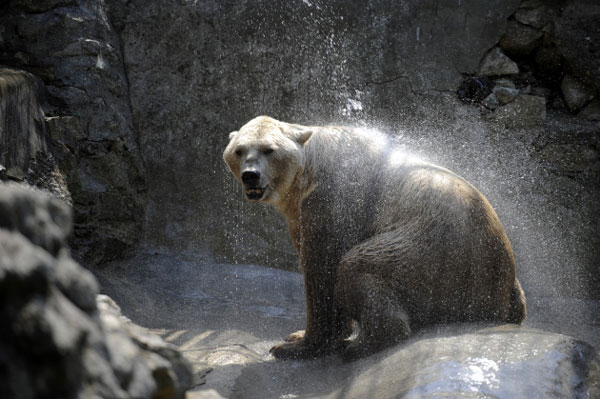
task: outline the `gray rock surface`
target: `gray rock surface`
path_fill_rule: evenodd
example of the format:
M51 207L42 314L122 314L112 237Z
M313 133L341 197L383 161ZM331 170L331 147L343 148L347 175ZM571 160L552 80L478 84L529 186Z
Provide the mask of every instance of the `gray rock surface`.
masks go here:
M44 124L44 112L42 107L44 95L44 84L36 75L19 70L8 68L0 67L0 163L4 171L0 175L0 180L14 180L28 183L50 191L56 196L68 201L72 199L65 180L51 151Z
M600 121L600 101L594 101L591 103L582 110L579 114L582 117L588 120L595 121Z
M482 189L497 209L513 244L526 290L552 295L558 292L580 298L600 297L597 268L599 244L595 158L585 156L574 170L553 151L540 149L541 143L553 147L578 134L579 124L565 118L554 118L565 124L557 135L548 125L553 116L536 97L545 97L547 109L564 108L556 78L567 72L579 78L588 76L594 87L596 43L598 8L592 1L556 3L469 0L443 6L431 0L412 4L389 1L296 1L265 8L263 2L223 2L61 1L3 3L0 15L0 62L35 73L45 82L48 101L46 131L54 158L73 198L75 226L70 242L85 261L102 263L130 252L140 240L147 250L200 250L228 262L256 262L287 269L296 269L296 257L282 219L269 208L244 202L235 182L227 174L220 158L228 133L258 114L269 114L285 121L316 124L335 123L377 128L393 136L396 143L460 173ZM511 78L521 94L534 94L534 98L519 98L494 111L457 102L454 93L465 76L476 72L484 55L511 29L513 22L543 35L527 59L519 58L520 73ZM586 132L586 139L576 144L585 154L598 152L598 139ZM540 28L549 16L553 21ZM9 171L0 167L0 177Z
M499 86L497 86L492 90L496 97L502 105L506 104L514 100L519 94L519 90L514 88ZM543 116L541 119L541 123L543 123ZM545 107L545 100L544 105ZM545 113L544 116L545 118Z
M29 1L3 2L0 8L0 63L30 72L43 80L45 88L39 79L35 81L37 90L29 89L22 81L16 82L14 76L28 76L25 72L0 72L0 81L8 79L20 84L12 89L23 99L1 96L3 101L12 102L7 112L0 113L0 122L26 120L22 115L36 119L36 123L24 127L30 132L36 128L35 138L41 143L29 148L24 144L18 150L11 146L9 154L22 154L29 161L28 153L44 150L28 167L23 161L18 164L23 173L17 178L47 189L59 185L74 205L74 234L70 239L78 256L91 264L100 263L122 255L139 241L145 204L143 167L137 147L137 131L133 125L127 79L123 66L119 39L107 17L108 2L59 0ZM6 135L14 142L25 136L15 129L0 131L0 136ZM21 108L23 104L37 104L33 112ZM49 119L44 127L44 113ZM0 154L5 154L6 148L0 148ZM10 174L13 164L6 166Z
M572 111L578 111L594 99L594 90L573 76L571 75L566 75L561 82L561 89L568 108Z
M64 245L66 237L70 230L70 213L66 205L41 193L19 185L0 183L0 326L0 397L12 398L68 397L77 398L101 397L110 398L184 398L186 389L193 385L193 377L188 363L175 348L130 322L121 315L118 306L107 296L96 297L100 288L94 276L71 259Z
M98 273L103 289L121 303L124 313L140 324L152 327L152 331L177 346L192 363L201 381L187 394L189 398L360 398L433 397L441 394L454 398L470 397L533 398L596 397L600 392L600 366L597 350L583 339L600 348L600 302L529 297L529 317L523 327L512 326L464 325L442 326L419 332L405 343L367 358L345 364L337 355L314 361L275 361L268 353L270 347L291 332L303 328L305 321L302 278L300 274L258 266L220 264L195 253L180 254L154 253L112 264Z
M330 2L294 1L265 6L264 1L226 5L218 1L165 3L160 1L135 1L113 4L111 19L120 37L130 85L134 123L142 134L140 142L149 177L147 219L148 247L205 249L233 262L262 262L290 269L295 268L295 256L281 219L270 209L243 203L232 180L227 178L220 155L230 132L259 114L268 114L283 120L306 123L349 123L361 120L402 124L413 115L428 111L417 109L423 95L455 90L464 73L475 71L483 53L493 46L503 32L506 18L516 7L519 1L462 1L459 6L428 1L411 4L386 0L364 1L335 1ZM206 201L221 208L218 214Z
M493 120L503 124L509 128L538 127L544 126L546 111L546 103L545 98L536 96L524 95L517 95L516 89L503 88L495 90L495 94L499 99L500 102L506 104L504 107L499 108L490 116ZM503 99L500 101L499 93Z
M530 54L541 42L544 32L528 25L523 24L516 19L510 19L507 23L507 28L505 34L500 38L499 45L509 56L525 56Z
M498 47L494 47L484 55L484 56L479 67L479 74L485 76L515 75L519 73L518 65L503 53L502 49Z

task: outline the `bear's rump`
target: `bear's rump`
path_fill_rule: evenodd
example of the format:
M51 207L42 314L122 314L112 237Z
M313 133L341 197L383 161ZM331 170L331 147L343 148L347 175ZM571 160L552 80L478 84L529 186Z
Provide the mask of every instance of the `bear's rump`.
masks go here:
M372 276L395 292L397 300L404 305L414 324L426 324L447 322L503 319L506 315L511 290L514 284L514 268L510 254L502 245L490 245L484 237L470 236L458 226L436 229L420 222L408 220L374 236L355 246L342 257L338 272L338 285L352 285L354 279L359 280L366 275Z

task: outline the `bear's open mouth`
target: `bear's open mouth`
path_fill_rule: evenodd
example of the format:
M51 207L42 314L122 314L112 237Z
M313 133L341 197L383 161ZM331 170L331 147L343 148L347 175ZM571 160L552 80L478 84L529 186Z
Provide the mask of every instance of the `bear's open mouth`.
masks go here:
M247 188L246 191L246 197L250 200L259 200L263 197L264 193L264 188L256 187L252 187L254 188Z

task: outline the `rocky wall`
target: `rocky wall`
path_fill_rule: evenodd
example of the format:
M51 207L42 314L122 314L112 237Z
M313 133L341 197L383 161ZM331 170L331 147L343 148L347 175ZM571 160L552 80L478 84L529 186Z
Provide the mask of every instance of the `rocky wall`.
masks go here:
M4 140L1 152L12 155L0 157L0 163L8 163L5 179L24 181L47 189L49 184L45 183L48 168L57 175L69 200L74 206L74 232L71 242L79 257L90 264L98 264L121 256L138 242L141 232L145 200L144 169L137 147L137 132L132 123L127 80L123 66L119 40L107 16L107 4L103 1L39 1L15 0L0 4L0 64L23 70L40 78L36 82L37 91L30 90L26 84L17 84L13 76L31 76L21 72L0 72L3 80L12 79L13 91L20 91L25 100L10 95L2 97L2 102L12 104L9 108L3 107L2 121L18 119L29 112L21 107L27 102L37 103L35 122L0 132L6 140L23 140L25 132L29 131L30 142L18 163L19 173L10 172L16 167L13 157L20 152Z
M125 66L129 78L134 121L142 133L140 144L149 177L146 238L152 246L182 249L199 247L230 261L263 263L290 269L296 269L296 257L287 237L287 229L281 218L270 209L245 203L237 186L229 177L221 158L229 133L257 115L262 114L300 123L383 123L394 128L406 125L406 120L429 108L420 106L422 94L452 93L461 81L462 74L476 69L481 55L496 42L504 30L506 19L518 5L517 1L463 2L458 5L428 1L416 3L380 0L364 2L348 1L298 1L287 2L187 1L114 3L112 20L121 39Z
M92 397L115 398L184 398L186 390L194 384L191 367L176 349L123 317L118 306L107 296L99 295L99 286L92 274L74 261L64 245L71 228L71 211L62 201L24 187L0 182L0 396L7 398L88 398Z
M295 270L296 260L283 220L271 209L244 202L241 191L226 170L220 157L229 133L260 113L296 123L359 125L386 131L397 145L404 146L465 176L483 191L499 213L515 249L519 274L527 291L539 296L600 297L597 268L600 244L598 203L600 156L598 133L598 31L600 11L594 1L475 0L451 2L371 0L366 2L301 0L274 3L262 1L91 1L87 0L41 1L14 0L3 5L0 21L0 62L38 75L47 86L46 135L53 155L72 195L75 212L74 245L88 261L99 263L121 256L140 241L149 252L203 251L228 262L257 263Z

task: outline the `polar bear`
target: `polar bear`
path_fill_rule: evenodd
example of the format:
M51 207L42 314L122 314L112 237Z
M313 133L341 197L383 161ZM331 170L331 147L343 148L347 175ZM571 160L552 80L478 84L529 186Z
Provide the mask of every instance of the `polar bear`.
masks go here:
M521 323L526 315L525 296L515 275L515 264L511 245L493 208L478 190L462 178L448 170L392 149L384 135L352 128L304 126L282 122L266 116L259 116L231 134L223 158L234 176L241 182L248 200L272 205L286 218L291 238L299 256L305 283L307 314L306 329L291 334L285 342L270 350L276 358L306 359L339 352L348 359L364 356L401 341L421 327L441 323L485 321ZM348 340L356 323L358 333L352 341Z

